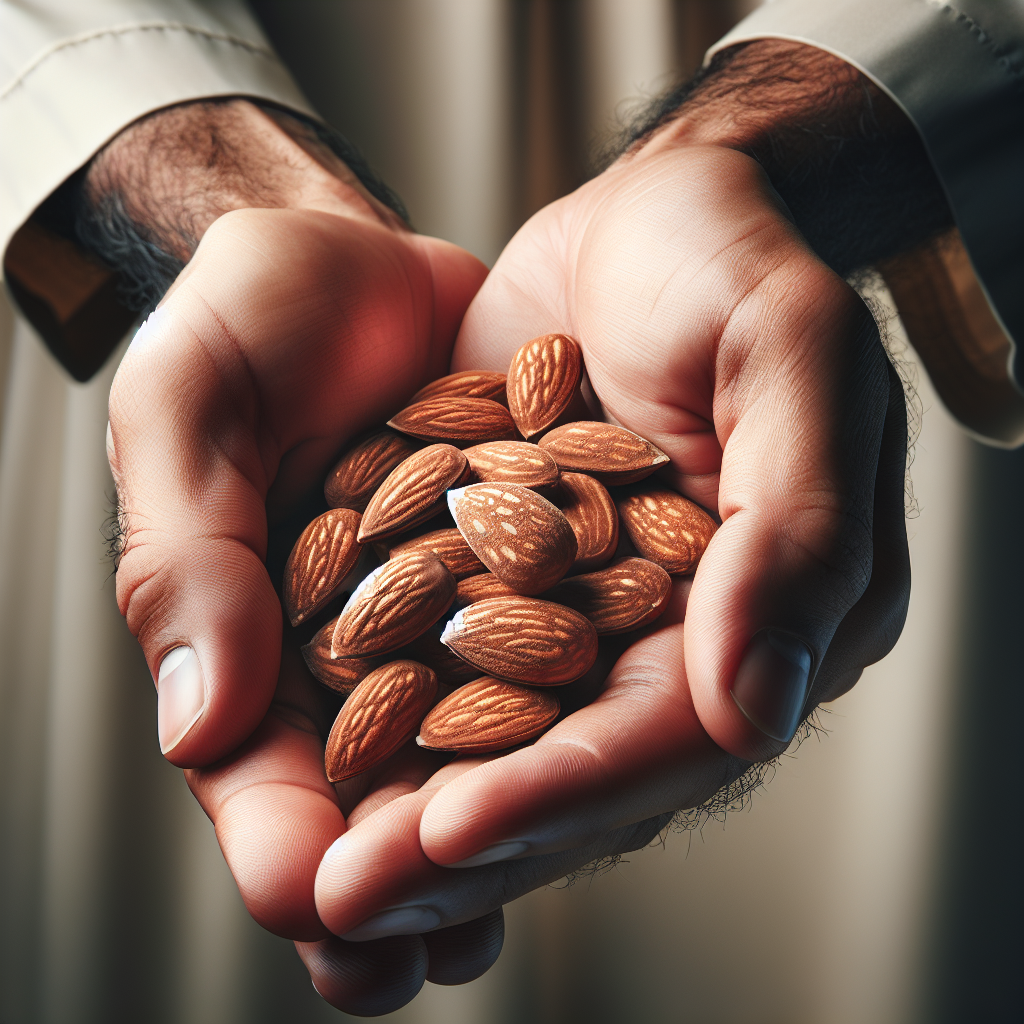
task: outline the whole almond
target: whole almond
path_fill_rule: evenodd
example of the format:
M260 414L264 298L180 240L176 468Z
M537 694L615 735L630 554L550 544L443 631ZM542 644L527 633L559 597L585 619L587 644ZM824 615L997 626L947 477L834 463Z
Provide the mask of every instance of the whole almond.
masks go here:
M503 597L480 601L458 611L445 628L440 640L461 657L486 673L505 680L536 685L559 685L573 681L586 673L596 660L598 649L596 629L586 617L573 610L551 602L528 597Z
M454 397L443 396L418 402L405 408L388 421L388 426L411 436L429 441L448 441L464 446L494 440L510 440L516 437L515 424L507 408L490 399L458 396Z
M392 652L416 638L439 620L452 603L456 589L456 580L439 559L429 553L413 552L390 560L368 575L352 595L339 616L332 638L331 658L364 657Z
M562 471L575 471L589 473L605 484L614 485L628 484L643 479L670 461L667 455L647 440L619 426L595 421L579 421L558 427L543 436L538 443L551 454Z
M337 621L337 616L319 630L310 642L301 648L301 654L311 674L323 685L337 692L345 694L350 693L355 686L379 664L378 659L350 658L331 659L331 646L333 634Z
M428 666L435 672L441 684L458 686L481 677L480 670L462 659L440 641L438 632L433 627L394 653L394 657L411 659Z
M577 550L576 537L564 515L549 501L527 488L516 484L478 483L448 492L448 503L457 526L473 550L488 569L520 594L536 594L546 590L563 577L573 563Z
M558 715L560 708L558 699L551 693L533 690L492 678L486 677L461 687L437 704L421 723L417 744L432 749L482 753L504 749L530 740L542 733Z
M362 773L388 758L417 733L418 726L436 698L438 681L432 670L413 661L398 660L375 669L357 685L339 712L328 738L325 755L325 766L329 782L336 783Z
M534 444L516 441L496 441L473 446L464 450L471 469L478 481L516 483L529 488L540 489L550 488L558 482L559 470L551 455Z
M661 566L642 558L625 558L602 570L566 579L545 594L545 598L565 605L578 611L591 621L599 635L619 633L641 627L653 621L664 611L673 591L671 577Z
M368 503L361 522L358 539L362 543L368 543L398 534L428 520L444 509L445 495L448 489L463 484L471 472L465 456L459 449L447 444L435 444L424 448L408 458L391 472Z
M580 347L572 338L562 334L548 334L529 341L516 352L509 367L507 387L510 412L523 436L529 438L551 427L576 398L582 378L583 361Z
M717 527L712 518L698 506L673 490L644 485L616 502L623 527L639 554L663 567L669 574L682 575L693 573Z
M485 572L486 568L470 547L458 529L451 528L432 531L411 539L404 541L389 549L389 558L415 551L429 552L437 556L457 580Z
M430 399L442 397L470 397L490 399L505 404L506 374L495 372L471 370L458 372L441 378L432 382L414 394L408 404L412 404Z
M459 581L456 594L456 605L460 607L493 597L517 596L518 592L509 586L492 573L485 572L478 575L472 576Z
M587 572L607 563L614 554L619 541L619 521L614 502L604 485L590 475L566 472L560 475L558 504L576 535L578 547L577 555L572 568L574 572Z
M320 610L340 591L346 577L355 565L362 549L357 537L361 517L358 512L345 508L330 510L314 519L299 536L287 560L284 573L282 593L285 608L292 626L296 626Z
M338 461L328 475L324 489L325 498L332 508L348 508L362 512L373 494L393 469L417 450L416 444L406 437L390 429L381 428L358 440Z

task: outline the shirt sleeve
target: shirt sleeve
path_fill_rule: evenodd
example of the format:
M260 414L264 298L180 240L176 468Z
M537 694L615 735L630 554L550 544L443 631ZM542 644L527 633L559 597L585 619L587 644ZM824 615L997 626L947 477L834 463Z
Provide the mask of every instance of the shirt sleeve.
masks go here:
M909 334L946 404L962 423L984 440L1003 445L1024 444L1024 185L1024 0L836 0L769 0L718 42L707 56L734 44L768 37L792 39L830 52L861 70L900 105L917 127L948 198L957 229L938 243L930 243L880 267Z
M148 113L173 104L217 96L248 96L312 115L311 108L240 0L0 0L0 244L6 281L17 302L61 362L80 380L92 374L97 351L105 355L132 321L133 313L118 306L112 275L84 258L73 242L29 217L55 190L124 127Z

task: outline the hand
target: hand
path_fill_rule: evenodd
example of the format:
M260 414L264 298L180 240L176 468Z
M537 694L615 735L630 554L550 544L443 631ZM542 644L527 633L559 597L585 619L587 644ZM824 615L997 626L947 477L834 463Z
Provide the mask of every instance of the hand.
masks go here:
M863 667L888 653L903 626L909 593L909 566L903 510L906 432L904 396L864 304L809 248L759 164L731 146L696 143L677 125L572 195L540 212L512 241L471 306L461 331L452 367L504 369L517 346L541 332L564 331L580 340L600 413L652 440L672 457L671 483L723 519L695 576L684 618L685 583L678 583L674 612L640 637L616 662L598 699L561 722L531 747L445 773L352 828L329 852L317 875L317 907L334 933L362 937L457 924L587 860L632 849L645 831L649 838L675 809L697 805L750 764L784 751L804 715L853 686Z
M427 754L397 765L343 798L325 780L322 748L332 708L306 672L293 644L282 649L282 612L265 564L269 533L320 487L333 458L350 435L385 418L422 383L445 372L459 321L486 272L472 256L445 242L415 235L363 190L345 168L328 172L255 107L239 103L178 109L126 132L92 170L93 189L120 196L131 214L171 252L192 234L203 239L169 295L130 345L111 390L109 454L118 489L124 536L117 576L118 602L158 681L160 745L171 763L190 768L188 782L211 818L246 905L263 926L296 940L321 992L335 1005L358 1012L383 1012L410 999L427 974L445 984L469 979L487 967L501 946L501 915L429 938L396 939L358 947L332 939L315 912L312 885L322 854L346 828L344 813L420 784L444 762ZM231 159L214 173L191 144L175 152L174 139L207 136ZM260 174L279 208L253 208L253 183ZM198 212L186 202L198 190L208 205ZM204 169L211 174L211 188L199 190ZM232 192L230 169L245 187Z

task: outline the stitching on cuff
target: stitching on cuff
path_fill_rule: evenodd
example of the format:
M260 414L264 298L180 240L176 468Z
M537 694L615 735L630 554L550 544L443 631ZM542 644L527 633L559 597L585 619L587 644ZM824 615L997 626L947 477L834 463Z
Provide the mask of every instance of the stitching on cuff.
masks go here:
M951 15L955 21L963 26L976 43L988 52L998 65L1005 72L1019 83L1024 82L1024 69L1017 67L1005 56L1000 54L998 44L994 37L984 30L981 24L953 5L942 0L927 0L928 4L937 9L941 13Z
M33 58L0 92L0 102L22 84L29 75L51 57L62 50L87 43L105 36L116 36L145 31L177 31L219 42L225 42L276 62L276 54L268 47L228 33L217 32L179 22L155 21L115 26L81 33L50 45Z

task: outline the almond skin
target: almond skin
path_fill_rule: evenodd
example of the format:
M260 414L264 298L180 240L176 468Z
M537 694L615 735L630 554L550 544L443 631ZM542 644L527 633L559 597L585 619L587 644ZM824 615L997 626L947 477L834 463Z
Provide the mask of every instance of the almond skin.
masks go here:
M293 547L285 566L282 593L285 608L292 626L296 626L324 607L341 589L345 579L354 566L361 552L361 544L356 540L361 518L358 512L348 509L332 509L313 520L302 533Z
M524 437L529 438L551 427L576 398L582 378L583 360L579 345L569 336L561 334L549 334L530 340L517 351L510 364L507 385L509 408L517 426Z
M457 582L440 560L431 554L414 552L392 559L369 574L352 595L339 616L332 638L331 658L364 657L392 652L413 640L440 619L453 602Z
M393 536L428 520L444 509L444 501L447 490L467 481L471 471L465 456L459 449L447 444L435 444L424 448L408 458L391 472L368 503L361 522L358 539L363 544Z
M346 694L350 693L358 683L379 664L379 659L348 658L331 659L331 646L333 634L337 621L337 616L319 630L310 643L301 648L301 654L311 674L323 685L339 693Z
M466 446L493 440L510 440L516 437L516 428L508 409L491 399L458 396L431 398L406 407L388 422L388 426L419 439L430 441L446 441Z
M552 602L526 597L499 597L478 602L458 611L445 628L440 640L462 658L488 674L509 681L545 686L569 683L586 673L596 660L598 649L597 633L592 623L580 613Z
M694 572L717 527L713 519L697 505L675 492L664 488L644 486L616 501L623 528L639 554L662 567L671 575L685 575Z
M492 573L485 572L459 581L456 596L456 606L461 607L493 597L517 596L518 592L509 586Z
M417 450L417 445L406 437L390 429L382 428L358 440L338 461L328 475L324 489L325 498L332 508L348 508L363 512L369 500L386 477L403 461Z
M549 501L527 488L517 484L479 483L448 492L448 503L457 526L469 545L487 568L516 591L523 594L536 594L548 589L563 577L573 563L577 552L576 537L564 515Z
M415 551L432 553L437 556L457 580L486 572L486 568L469 546L458 529L451 528L433 531L400 543L390 549L389 558Z
M558 504L576 535L578 547L577 555L572 568L572 572L589 572L607 563L615 554L619 538L619 520L614 502L604 485L590 475L566 472L560 475Z
M561 425L543 436L538 444L552 455L562 472L571 471L588 473L607 485L621 485L635 482L644 478L670 462L668 456L644 438L619 426L596 421L581 421Z
M564 580L545 594L545 598L565 605L585 615L594 625L598 635L619 633L639 628L655 620L664 611L672 592L671 576L660 566L643 558L625 558L602 570Z
M560 713L559 701L553 694L529 689L486 676L461 687L437 704L423 720L416 741L422 747L468 753L482 753L504 749L530 740L541 734Z
M438 682L435 674L427 667L410 660L398 660L375 669L357 685L337 716L326 744L325 766L329 782L336 783L362 773L387 759L417 733L418 726L436 698Z
M441 378L432 382L414 394L407 404L411 405L429 399L444 397L470 397L490 399L502 404L506 403L506 374L496 372L471 370L458 372Z
M465 454L476 479L481 482L503 482L516 483L532 489L549 489L559 481L559 469L551 455L536 445L527 442L509 441L494 441L464 449Z

